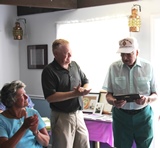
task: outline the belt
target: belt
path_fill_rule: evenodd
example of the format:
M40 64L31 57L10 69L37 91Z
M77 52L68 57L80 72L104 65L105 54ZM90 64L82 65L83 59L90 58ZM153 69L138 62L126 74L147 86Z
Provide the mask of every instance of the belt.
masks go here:
M145 109L147 107L144 107L144 108L136 110L126 110L121 108L118 110L120 110L130 115L134 115L139 113Z

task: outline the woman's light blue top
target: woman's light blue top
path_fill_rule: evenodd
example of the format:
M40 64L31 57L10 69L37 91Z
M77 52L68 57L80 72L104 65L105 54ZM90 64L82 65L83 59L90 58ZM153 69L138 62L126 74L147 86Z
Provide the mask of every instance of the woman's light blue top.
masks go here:
M1 114L0 115L0 137L4 137L11 138L19 129L22 125L24 121L24 117L23 117L19 119L11 119L6 117ZM28 129L23 136L16 146L16 148L41 148L44 147L40 145L36 140L36 139L31 130ZM39 130L45 127L46 126L44 122L39 114L37 110L26 107L26 112L27 110L28 117L33 115L36 114L38 115L39 121L38 130Z

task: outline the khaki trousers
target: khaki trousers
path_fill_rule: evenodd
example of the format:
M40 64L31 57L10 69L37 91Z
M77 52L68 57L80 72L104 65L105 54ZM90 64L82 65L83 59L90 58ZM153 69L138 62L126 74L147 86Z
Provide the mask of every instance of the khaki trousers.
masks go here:
M52 132L51 130L52 138L52 148L90 148L90 146L88 132L87 128L85 124L82 111L78 110L78 111L71 113L64 113L60 112L52 111L51 116L51 126Z

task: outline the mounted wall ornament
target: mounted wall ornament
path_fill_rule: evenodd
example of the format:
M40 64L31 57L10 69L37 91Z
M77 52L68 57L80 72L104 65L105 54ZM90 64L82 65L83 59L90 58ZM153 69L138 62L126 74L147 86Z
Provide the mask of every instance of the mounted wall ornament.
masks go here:
M43 69L48 63L48 46L47 44L44 44L40 45L28 45L27 48L27 55L28 65L28 69Z
M129 27L129 31L132 32L139 32L140 30L141 22L140 15L139 17L138 12L141 12L141 6L136 4L134 4L131 10L131 15L129 17L129 22L128 23Z
M13 34L14 40L22 40L26 30L26 19L24 18L20 18L18 19L17 19L15 23L15 27L13 27ZM23 29L20 25L21 25L20 22L22 22L24 26L24 32Z

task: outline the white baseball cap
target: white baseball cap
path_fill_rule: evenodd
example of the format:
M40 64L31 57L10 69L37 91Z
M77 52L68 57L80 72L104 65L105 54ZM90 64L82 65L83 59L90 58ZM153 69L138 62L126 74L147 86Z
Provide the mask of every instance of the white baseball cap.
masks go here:
M138 43L136 38L132 37L129 37L125 38L119 41L119 48L117 52L118 53L131 53L133 51L138 50Z

